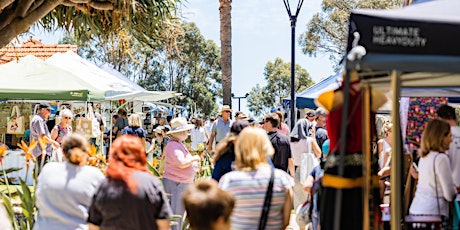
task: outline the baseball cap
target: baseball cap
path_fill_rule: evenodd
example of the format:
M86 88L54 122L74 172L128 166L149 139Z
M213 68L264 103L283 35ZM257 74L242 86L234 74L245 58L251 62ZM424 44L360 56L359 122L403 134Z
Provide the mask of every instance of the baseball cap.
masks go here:
M44 109L42 108L46 109L50 109L50 107L49 103L45 102L40 102L39 106L37 107L40 109Z

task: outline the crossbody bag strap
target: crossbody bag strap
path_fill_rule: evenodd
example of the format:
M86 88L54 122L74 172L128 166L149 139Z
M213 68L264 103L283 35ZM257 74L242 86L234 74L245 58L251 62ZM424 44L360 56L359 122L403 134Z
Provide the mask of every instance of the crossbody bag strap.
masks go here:
M262 211L261 217L259 223L258 229L260 230L264 230L267 222L269 210L270 210L272 195L273 191L274 177L274 172L275 170L273 166L271 166L271 175L268 187L266 193L265 197L264 204Z
M433 170L434 174L435 184L436 198L438 211L438 215L441 216L440 209L439 199L438 194L437 184L436 167L435 168L436 163L436 159L439 155L441 153L437 153L437 154L434 159L433 166Z

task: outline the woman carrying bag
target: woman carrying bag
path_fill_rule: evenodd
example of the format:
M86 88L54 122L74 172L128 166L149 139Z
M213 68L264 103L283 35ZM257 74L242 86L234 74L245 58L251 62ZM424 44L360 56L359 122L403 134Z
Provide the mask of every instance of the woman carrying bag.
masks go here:
M219 182L219 187L233 195L236 201L234 210L231 216L231 229L286 229L289 223L292 207L292 188L294 184L293 178L288 174L282 170L273 168L266 160L274 154L273 147L265 131L259 128L247 127L242 130L237 141L235 146L236 164L236 170L223 175Z
M423 215L440 216L442 220L442 229L446 229L449 222L448 218L449 214L449 203L454 200L459 189L454 186L449 159L445 152L449 147L452 138L450 130L450 126L447 122L435 119L429 122L424 131L421 142L421 148L420 153L421 157L418 166L418 171L419 169L417 188L414 198L409 211L410 215Z

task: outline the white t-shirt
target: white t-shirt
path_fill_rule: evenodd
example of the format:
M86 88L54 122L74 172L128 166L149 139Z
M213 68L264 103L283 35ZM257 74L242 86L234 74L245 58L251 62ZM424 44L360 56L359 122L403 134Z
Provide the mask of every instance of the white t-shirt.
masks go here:
M202 144L206 142L205 129L202 127L198 128L193 128L191 131L191 138L192 150L198 150L197 147L198 144L202 143Z
M448 156L446 154L434 152L430 152L427 156L421 157L418 165L419 173L416 192L409 210L410 214L419 215L436 215L440 214L448 217L449 210L448 201L452 201L456 194L456 189L452 178L451 169ZM438 212L438 200L439 202L440 209ZM439 197L437 202L436 195ZM433 171L435 163L435 172ZM436 178L436 185L435 182L435 176ZM436 187L437 189L437 195L436 192Z
M291 156L293 160L295 166L300 166L302 158L302 154L305 153L312 153L312 141L314 141L313 138L309 137L306 138L308 139L301 139L297 142L292 142L290 143L291 151Z
M208 123L204 125L205 132L208 138L211 136L212 129L213 123L209 122Z
M451 127L452 141L447 152L448 156L449 156L453 179L456 186L460 186L460 127L454 126ZM460 195L458 195L456 200L460 200Z
M38 209L38 219L34 226L34 230L47 229L45 230L76 229L88 229L87 221L88 215L88 209L91 203L91 200L100 182L105 178L101 171L97 168L89 166L79 166L66 162L61 163L57 162L50 162L45 165L38 178L36 192L36 202Z

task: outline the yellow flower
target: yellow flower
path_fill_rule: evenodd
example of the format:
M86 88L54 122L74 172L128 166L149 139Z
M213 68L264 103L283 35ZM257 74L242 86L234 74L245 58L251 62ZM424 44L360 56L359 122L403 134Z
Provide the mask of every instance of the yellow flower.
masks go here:
M37 145L39 143L34 140L31 141L29 145L29 146L22 140L20 144L18 144L18 147L22 149L24 151L26 159L26 163L27 162L31 159L35 160L35 159L31 152Z
M92 157L96 156L97 152L97 150L96 146L91 144L89 147L88 151L88 155L91 157Z
M6 154L7 147L3 145L1 145L0 148L0 163L3 163L3 158Z
M38 137L38 142L42 150L46 149L47 140L44 135L40 135L40 137Z
M204 145L205 144L201 143L197 145L197 150L200 152L204 151Z

